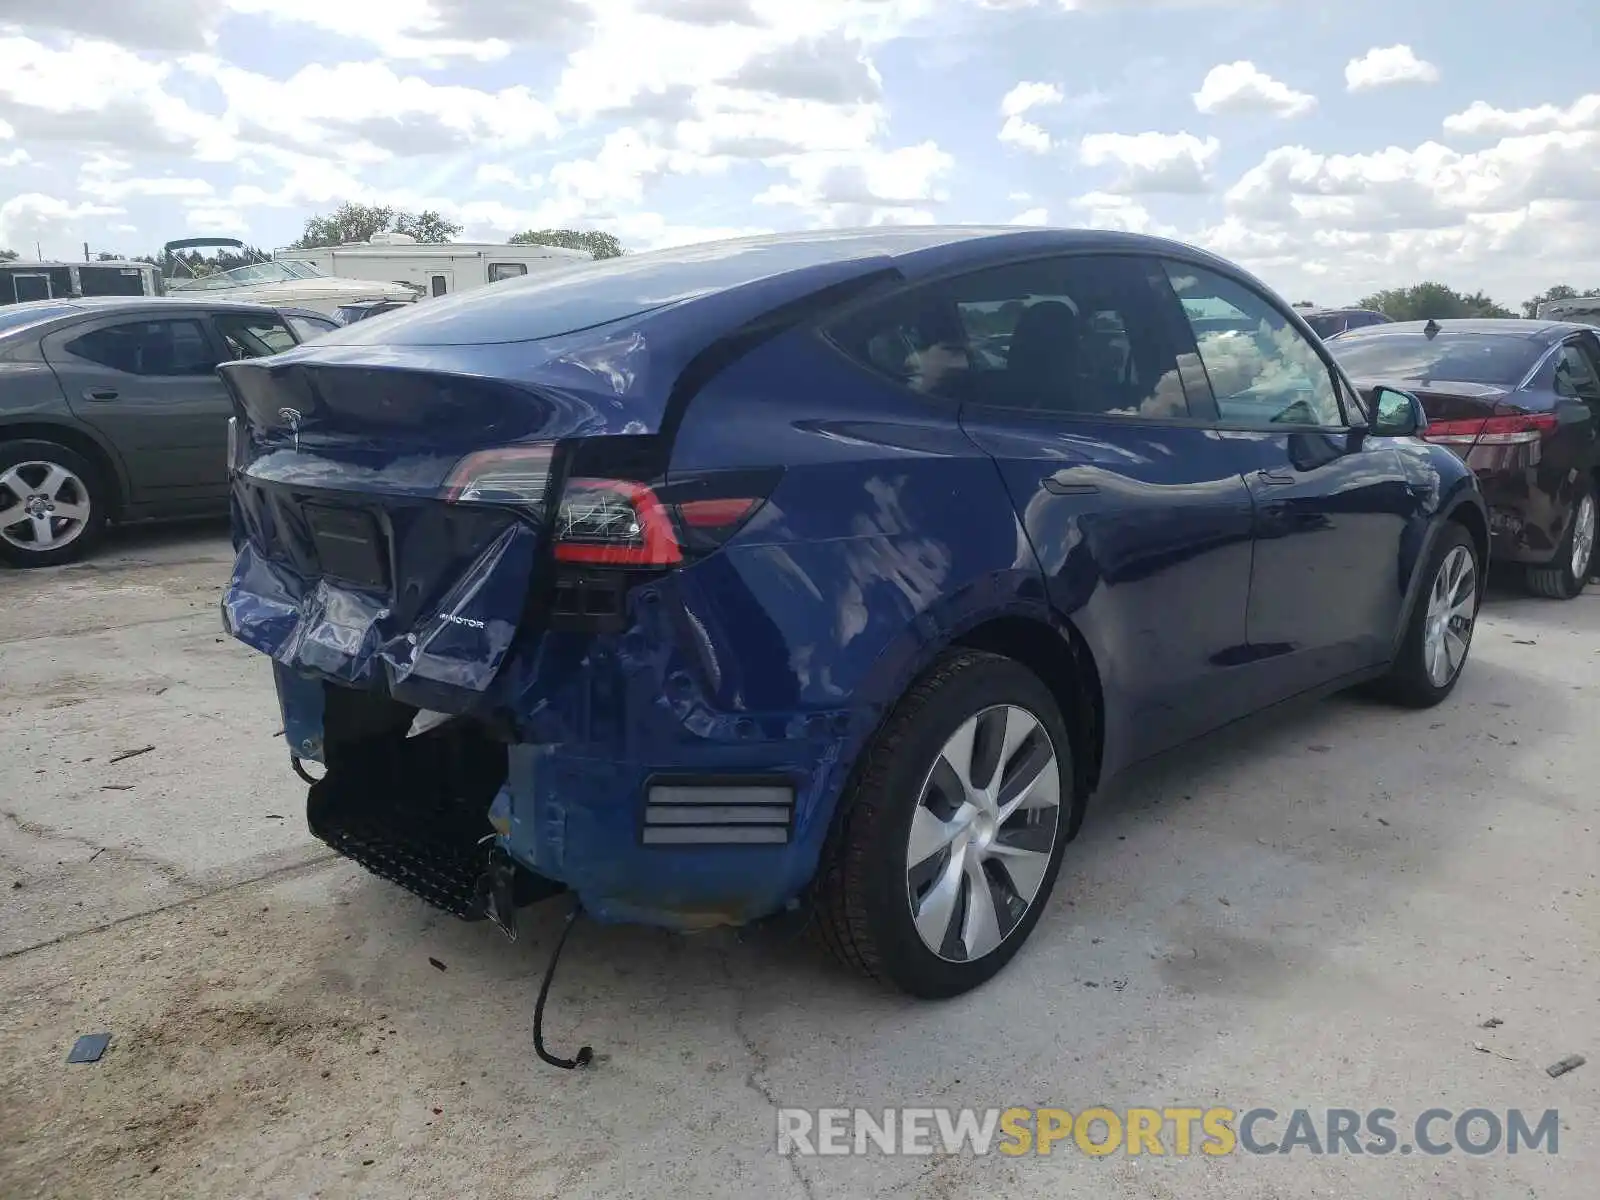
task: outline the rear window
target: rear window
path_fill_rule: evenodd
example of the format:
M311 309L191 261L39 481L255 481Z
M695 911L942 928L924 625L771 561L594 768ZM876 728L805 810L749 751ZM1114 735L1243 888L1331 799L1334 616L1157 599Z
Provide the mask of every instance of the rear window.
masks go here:
M860 258L882 251L870 237L785 242L713 243L616 258L534 273L450 296L431 299L375 327L357 321L322 340L343 345L471 345L536 340L576 332L805 267Z
M1350 333L1327 344L1330 350L1349 375L1357 378L1455 382L1507 387L1519 383L1536 364L1545 347L1527 338L1490 334L1441 332L1430 340L1420 331L1400 333L1386 332L1368 337Z

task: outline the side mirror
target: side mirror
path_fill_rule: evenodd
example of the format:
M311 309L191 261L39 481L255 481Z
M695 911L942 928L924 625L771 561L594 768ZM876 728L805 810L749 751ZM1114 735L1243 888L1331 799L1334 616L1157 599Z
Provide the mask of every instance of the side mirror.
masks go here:
M1378 386L1374 392L1374 418L1372 432L1375 436L1390 437L1416 437L1425 432L1428 426L1428 419L1420 399L1412 393L1385 386Z

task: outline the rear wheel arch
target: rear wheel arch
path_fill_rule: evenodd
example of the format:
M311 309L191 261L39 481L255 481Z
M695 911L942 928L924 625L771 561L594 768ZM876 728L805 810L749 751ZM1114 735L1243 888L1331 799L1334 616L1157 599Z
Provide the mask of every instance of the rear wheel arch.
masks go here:
M1487 521L1482 511L1476 506L1464 500L1449 512L1448 519L1465 527L1473 539L1481 564L1487 565L1490 557L1490 535ZM1596 477L1600 478L1599 470Z
M1014 614L987 619L953 639L953 646L989 652L1016 661L1040 678L1052 693L1075 739L1076 753L1074 761L1079 786L1087 796L1098 785L1103 756L1104 700L1100 673L1085 638L1066 620L1057 624L1037 616Z
M109 516L114 519L122 514L128 503L128 484L121 464L113 453L94 437L75 427L45 422L32 422L0 425L0 444L15 441L35 441L52 442L70 449L88 460L99 474L98 483L106 489L105 497Z

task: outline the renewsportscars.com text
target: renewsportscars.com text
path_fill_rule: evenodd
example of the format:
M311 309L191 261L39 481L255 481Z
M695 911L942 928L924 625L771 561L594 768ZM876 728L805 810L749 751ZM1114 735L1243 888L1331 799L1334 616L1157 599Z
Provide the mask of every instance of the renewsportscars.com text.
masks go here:
M1260 1106L1244 1110L1195 1106L1115 1110L1096 1106L1076 1112L1059 1108L953 1109L778 1108L776 1149L785 1156L845 1155L1000 1154L1015 1156L1075 1152L1091 1155L1223 1156L1243 1153L1257 1155L1409 1155L1559 1153L1560 1116L1556 1109L1533 1114L1519 1110L1430 1108L1409 1119L1388 1108L1275 1109Z

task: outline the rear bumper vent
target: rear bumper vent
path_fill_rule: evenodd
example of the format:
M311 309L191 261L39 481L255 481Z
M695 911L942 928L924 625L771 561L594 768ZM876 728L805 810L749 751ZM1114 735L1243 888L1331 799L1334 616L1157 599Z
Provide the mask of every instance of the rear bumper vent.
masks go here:
M793 830L794 788L784 779L709 779L653 781L647 787L640 838L645 846L681 848L699 846L775 846L788 844Z

